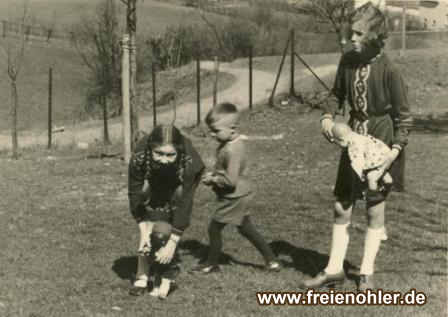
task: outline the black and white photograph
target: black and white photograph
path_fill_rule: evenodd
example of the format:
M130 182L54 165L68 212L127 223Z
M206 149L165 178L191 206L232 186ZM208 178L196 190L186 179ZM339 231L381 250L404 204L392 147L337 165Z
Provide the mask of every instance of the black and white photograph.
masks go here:
M0 0L0 317L91 316L448 316L448 0Z

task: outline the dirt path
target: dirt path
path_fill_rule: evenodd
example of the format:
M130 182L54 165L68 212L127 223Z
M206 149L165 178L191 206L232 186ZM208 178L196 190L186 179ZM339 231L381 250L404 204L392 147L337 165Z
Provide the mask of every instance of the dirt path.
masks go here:
M234 103L241 109L248 107L248 84L248 68L234 68L231 63L223 63L220 67L220 71L229 73L235 76L236 79L232 86L218 93L218 102L227 101ZM65 131L53 134L53 144L58 145L73 145L80 142L91 143L102 139L102 122L100 120L96 126L82 129L78 126L70 127L66 127ZM253 69L253 103L256 104L267 100L271 93L275 79L276 74ZM176 120L176 125L181 126L192 125L196 123L196 104L192 102L188 102L178 106ZM19 135L19 147L26 147L47 144L47 133L35 134L25 132ZM122 138L122 126L121 122L111 122L109 126L109 132L112 140L116 140ZM139 121L140 127L143 131L150 131L152 127L152 115L141 116ZM212 96L201 99L201 116L204 117L207 112L212 106L213 101ZM320 76L325 76L335 71L336 66L330 65L326 66L317 67L313 70ZM277 92L281 92L287 90L289 76L288 72L283 72L278 85ZM11 136L2 134L0 137L0 150L11 149ZM171 111L157 115L157 119L158 123L167 123L173 121L173 113ZM296 83L296 87L300 90L300 81L304 78L309 78L309 73L304 70L297 74ZM213 62L201 62L202 68L207 69L213 69Z

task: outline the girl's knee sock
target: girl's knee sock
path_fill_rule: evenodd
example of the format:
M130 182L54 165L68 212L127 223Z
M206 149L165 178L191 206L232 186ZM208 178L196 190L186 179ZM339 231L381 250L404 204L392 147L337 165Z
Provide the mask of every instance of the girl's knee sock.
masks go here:
M385 229L386 228L382 227L377 229L368 228L366 234L364 246L364 254L360 270L360 274L370 275L374 273L374 262L382 240L388 239L385 233Z
M148 257L138 254L138 265L135 282L134 281L134 286L139 287L147 287L148 278L149 272L149 266Z
M350 223L345 224L334 224L333 227L332 240L332 244L329 262L326 268L325 267L325 272L329 274L336 274L343 271L343 264L349 242L349 235L347 229Z

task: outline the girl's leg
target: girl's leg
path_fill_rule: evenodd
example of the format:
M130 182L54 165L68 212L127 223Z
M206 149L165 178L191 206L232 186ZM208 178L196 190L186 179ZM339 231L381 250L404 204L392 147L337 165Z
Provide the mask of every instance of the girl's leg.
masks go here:
M334 208L334 221L332 237L332 243L330 257L328 264L324 271L320 273L315 277L304 281L303 286L307 288L316 288L343 283L345 279L345 274L343 269L343 265L349 241L349 235L347 229L350 223L351 214L354 206L354 201L345 203L337 201Z
M148 258L149 257L138 254L138 265L135 282L134 283L134 287L141 288L146 288L147 286L149 271L149 265Z
M256 230L252 224L249 216L245 216L243 219L242 225L238 226L237 227L239 233L251 242L262 255L267 263L272 261L276 261L277 259L271 248L263 238Z
M209 251L206 263L209 265L218 265L222 247L222 231L226 224L222 223L212 220L208 228L209 240L210 240L209 245Z
M345 257L349 241L348 227L350 223L351 214L354 206L354 202L347 204L337 201L334 208L334 222L332 236L332 243L330 257L329 262L326 268L325 267L325 272L329 274L335 274L339 273L343 271L343 264Z
M361 275L372 275L374 271L374 262L382 240L388 239L385 233L384 222L385 202L383 201L375 204L373 203L367 202L366 206L367 212L368 227L367 229L364 247L364 254L360 272Z

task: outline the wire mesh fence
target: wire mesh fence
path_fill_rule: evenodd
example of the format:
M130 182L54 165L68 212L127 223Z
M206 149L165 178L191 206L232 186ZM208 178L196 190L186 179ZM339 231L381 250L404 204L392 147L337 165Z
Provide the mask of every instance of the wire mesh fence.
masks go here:
M88 98L91 87L91 71L84 66L75 49L53 43L44 44L33 42L27 53L25 66L17 81L18 102L17 115L19 138L19 146L46 145L49 126L54 133L53 139L54 144L70 145L75 143L101 141L103 137L103 109L99 103ZM200 111L202 118L213 105L213 83L215 75L213 62L201 62L200 77L197 76L196 59L189 64L178 69L158 73L156 77L156 99L154 103L151 76L147 76L138 86L138 93L136 101L140 115L140 129L148 133L153 127L153 107L156 106L157 123L175 122L179 126L192 125L198 122L198 101L201 105ZM230 101L244 107L249 105L251 99L256 104L267 100L273 88L280 57L257 56L254 60L252 99L250 93L249 53L231 64L221 63L218 75L218 91L217 102ZM302 48L309 44L301 32L295 31L296 52L330 88L340 53L336 42L329 34L313 40L313 44L319 42L321 46L330 43L336 43L332 54L319 54L319 48L315 47L317 54L307 55L302 53ZM9 149L13 106L11 80L6 74L5 61L0 64L3 70L0 83L0 149ZM406 33L406 50L422 49L421 58L429 57L435 51L430 48L448 48L448 32L419 31ZM325 90L324 85L300 62L296 59L295 72L296 93L305 95ZM121 141L122 131L120 112L120 99L118 95L112 100L108 100L108 127L111 140ZM391 32L387 46L389 50L402 48L402 34ZM290 75L288 71L283 71L280 77L278 92L281 93L289 90ZM53 80L51 94L49 88L49 68L53 69ZM199 100L197 94L197 85L198 77L201 83ZM49 107L50 97L52 106L51 123L49 123ZM291 67L288 55L285 67Z

